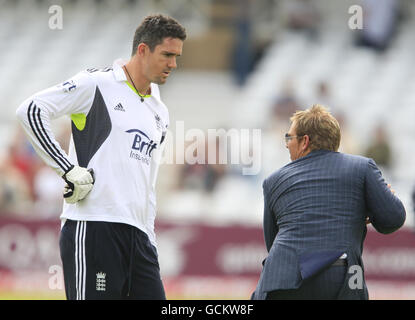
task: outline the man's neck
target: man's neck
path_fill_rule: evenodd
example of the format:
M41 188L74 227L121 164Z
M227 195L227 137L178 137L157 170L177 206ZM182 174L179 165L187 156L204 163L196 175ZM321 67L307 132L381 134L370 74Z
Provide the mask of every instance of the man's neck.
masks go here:
M302 151L299 155L297 159L294 160L296 160L304 157L308 155L311 151L310 149L305 149L307 150Z
M142 75L141 70L139 63L135 59L135 57L132 57L128 63L124 66L124 72L126 75L128 82L137 90L140 95L145 95L150 94L150 87L151 83Z

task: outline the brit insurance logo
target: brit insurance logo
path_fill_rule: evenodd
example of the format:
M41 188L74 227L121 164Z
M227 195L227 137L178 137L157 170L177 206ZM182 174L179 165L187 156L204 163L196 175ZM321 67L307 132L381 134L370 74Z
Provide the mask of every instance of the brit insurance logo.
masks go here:
M150 139L147 134L142 131L138 129L130 129L125 132L134 134L133 142L131 148L129 157L138 161L141 161L146 164L149 165L153 150L157 148L157 143Z
M73 80L69 80L57 86L62 88L63 92L68 93L74 91L77 87L74 81Z

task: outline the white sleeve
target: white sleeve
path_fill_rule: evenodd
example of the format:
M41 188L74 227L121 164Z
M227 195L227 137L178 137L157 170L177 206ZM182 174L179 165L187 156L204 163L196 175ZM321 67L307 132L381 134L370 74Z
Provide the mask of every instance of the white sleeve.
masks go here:
M56 140L50 126L50 120L58 118L64 115L79 114L81 113L87 115L93 102L96 88L96 84L93 78L87 71L83 71L61 84L36 93L22 103L19 107L16 112L17 117L33 147L46 164L56 171L61 176L68 171L72 166L67 155Z

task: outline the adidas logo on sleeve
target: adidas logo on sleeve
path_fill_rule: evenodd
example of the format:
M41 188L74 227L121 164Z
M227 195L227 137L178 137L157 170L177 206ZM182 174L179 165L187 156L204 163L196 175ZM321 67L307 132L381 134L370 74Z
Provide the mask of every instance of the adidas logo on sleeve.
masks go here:
M114 108L114 110L118 111L122 111L125 112L125 110L120 102L119 104L117 104Z

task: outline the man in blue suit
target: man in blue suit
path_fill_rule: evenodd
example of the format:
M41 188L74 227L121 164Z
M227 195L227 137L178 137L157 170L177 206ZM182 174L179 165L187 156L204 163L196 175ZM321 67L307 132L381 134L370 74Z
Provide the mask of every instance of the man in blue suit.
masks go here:
M366 225L370 222L379 233L387 234L395 231L403 225L406 215L404 206L385 182L380 171L372 159L337 152L340 142L340 128L336 119L323 106L315 105L309 109L296 112L291 118L291 126L285 138L292 162L281 168L263 182L264 199L264 236L268 255L263 264L263 269L252 299L368 299L368 293L364 278L362 257L363 242L367 233Z

